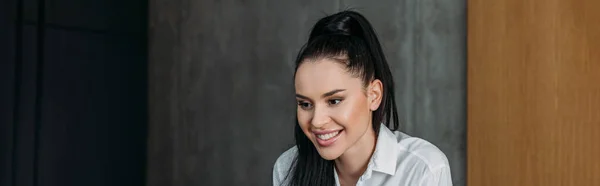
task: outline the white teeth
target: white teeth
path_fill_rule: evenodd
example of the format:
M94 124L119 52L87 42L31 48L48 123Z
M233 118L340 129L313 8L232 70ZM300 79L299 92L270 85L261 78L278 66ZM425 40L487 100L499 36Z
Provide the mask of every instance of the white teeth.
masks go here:
M323 140L327 140L335 136L339 133L339 131L335 131L337 132L334 132L326 134L321 135L317 135L317 137Z

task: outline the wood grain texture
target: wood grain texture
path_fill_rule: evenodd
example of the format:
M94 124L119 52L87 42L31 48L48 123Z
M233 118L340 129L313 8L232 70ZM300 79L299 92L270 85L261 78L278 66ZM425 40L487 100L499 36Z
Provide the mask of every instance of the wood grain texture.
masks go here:
M469 0L468 5L468 128L467 136L468 140L468 184L476 186L513 185L600 185L600 100L600 13L597 9L600 5L600 1L594 0L533 0L529 1L513 0Z

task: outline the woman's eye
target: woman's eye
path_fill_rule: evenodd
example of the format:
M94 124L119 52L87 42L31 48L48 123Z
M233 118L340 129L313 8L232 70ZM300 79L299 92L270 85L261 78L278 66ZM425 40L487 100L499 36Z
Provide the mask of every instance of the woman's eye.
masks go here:
M305 102L299 101L298 104L301 108L306 109L310 109L312 106L313 105L307 102Z
M333 100L329 100L329 104L332 105L337 105L338 104L343 100L339 99L331 99Z

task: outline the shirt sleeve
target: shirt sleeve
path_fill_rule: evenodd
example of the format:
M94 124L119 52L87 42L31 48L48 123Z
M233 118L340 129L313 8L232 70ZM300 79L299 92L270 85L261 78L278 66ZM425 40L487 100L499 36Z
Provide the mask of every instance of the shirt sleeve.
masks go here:
M421 181L421 182L420 186L452 186L452 182L450 170L448 166L442 166L432 171L425 175Z
M274 167L273 168L272 179L273 177L273 186L280 186L282 183L281 172L279 163L275 163Z

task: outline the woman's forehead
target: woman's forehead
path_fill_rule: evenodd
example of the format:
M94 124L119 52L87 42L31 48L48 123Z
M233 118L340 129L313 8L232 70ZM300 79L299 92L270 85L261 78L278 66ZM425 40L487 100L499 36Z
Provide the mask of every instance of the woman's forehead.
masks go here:
M318 94L330 91L334 89L344 89L361 88L361 81L359 78L353 77L351 73L347 71L345 65L333 59L324 58L317 60L304 62L298 67L295 78L295 87L297 93L313 94Z

